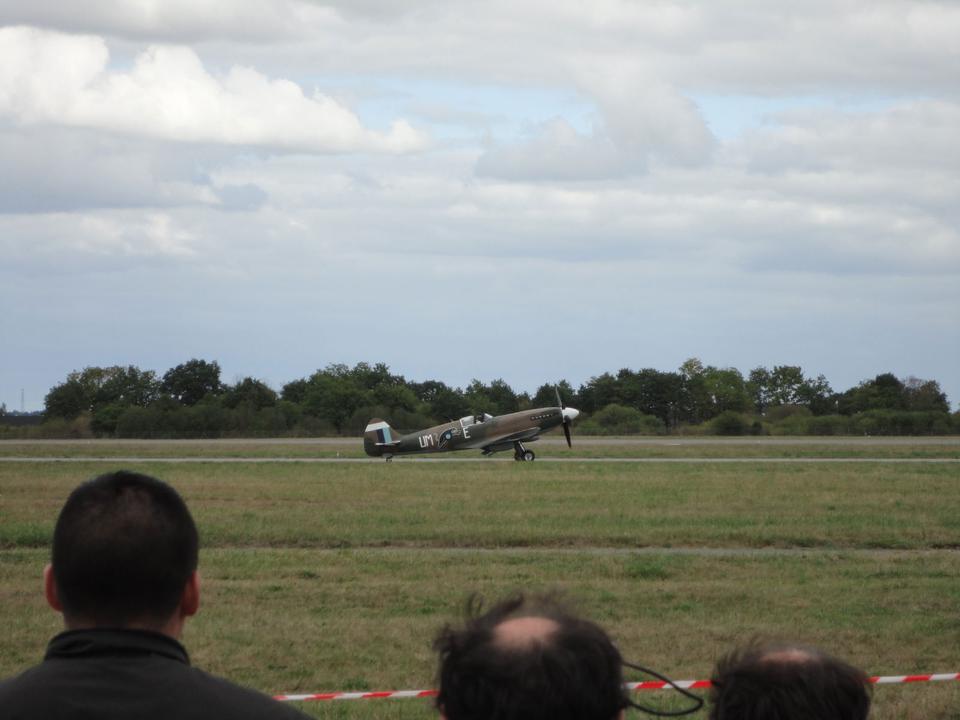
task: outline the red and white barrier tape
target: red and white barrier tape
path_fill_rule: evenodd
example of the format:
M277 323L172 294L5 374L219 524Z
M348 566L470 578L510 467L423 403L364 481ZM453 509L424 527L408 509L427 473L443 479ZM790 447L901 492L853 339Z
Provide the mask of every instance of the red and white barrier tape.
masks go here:
M274 699L285 702L290 701L313 701L336 700L376 699L385 698L423 698L434 697L438 694L436 690L406 690L401 691L353 692L334 692L310 694L282 695L275 695Z
M402 690L399 691L349 692L335 692L303 694L275 695L274 699L285 702L372 699L427 698L437 696L437 690ZM960 673L888 676L872 676L869 681L874 684L898 684L946 681L960 681ZM670 689L670 685L662 681L645 681L626 684L627 689L634 691ZM673 682L676 686L685 689L705 689L711 686L710 680L684 680Z

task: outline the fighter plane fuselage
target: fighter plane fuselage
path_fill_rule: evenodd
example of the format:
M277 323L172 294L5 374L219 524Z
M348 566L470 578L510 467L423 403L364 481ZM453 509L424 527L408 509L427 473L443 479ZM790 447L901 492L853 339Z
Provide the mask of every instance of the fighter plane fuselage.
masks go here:
M400 436L384 421L376 419L370 421L364 436L364 447L367 455L389 457L398 455L442 452L455 450L480 449L486 454L504 450L514 449L519 457L524 450L521 442L536 440L542 433L564 424L564 417L571 421L578 413L573 408L542 407L498 416L474 415Z

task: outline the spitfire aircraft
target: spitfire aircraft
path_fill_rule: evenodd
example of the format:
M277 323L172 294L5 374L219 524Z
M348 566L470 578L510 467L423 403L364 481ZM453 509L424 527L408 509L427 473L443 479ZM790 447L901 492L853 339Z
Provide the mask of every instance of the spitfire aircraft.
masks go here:
M570 424L579 414L578 410L564 406L557 391L558 406L537 408L493 417L486 413L466 416L458 420L404 435L398 434L388 423L378 418L370 420L364 433L364 450L370 456L383 457L388 461L397 455L444 452L456 450L479 449L485 455L513 449L515 461L533 461L536 453L525 448L523 443L537 440L541 434L558 426L562 426L568 445L571 447Z

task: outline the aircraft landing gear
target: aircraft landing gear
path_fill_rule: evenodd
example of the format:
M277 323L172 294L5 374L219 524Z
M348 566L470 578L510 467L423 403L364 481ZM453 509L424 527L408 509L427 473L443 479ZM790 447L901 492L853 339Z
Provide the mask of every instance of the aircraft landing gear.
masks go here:
M526 461L531 462L535 460L535 453L531 450L526 450L520 442L514 442L515 452L515 461Z

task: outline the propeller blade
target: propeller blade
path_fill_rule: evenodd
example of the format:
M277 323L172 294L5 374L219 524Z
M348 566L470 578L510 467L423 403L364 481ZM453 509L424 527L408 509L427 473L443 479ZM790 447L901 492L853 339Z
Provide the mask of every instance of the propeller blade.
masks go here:
M559 392L559 386L555 384L555 390L557 402L558 405L561 409L563 431L567 441L568 447L572 448L570 425L572 418L578 414L578 411L572 409L572 413L568 413L566 407L563 402Z

